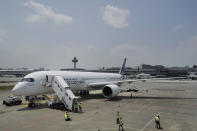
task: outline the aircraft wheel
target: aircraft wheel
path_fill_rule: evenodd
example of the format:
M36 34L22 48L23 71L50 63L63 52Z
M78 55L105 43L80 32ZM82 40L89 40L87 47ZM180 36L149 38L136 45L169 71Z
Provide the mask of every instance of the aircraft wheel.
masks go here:
M28 107L34 108L36 106L35 103L30 103L29 102Z
M132 100L133 96L132 93L131 93L130 97Z
M32 107L32 103L30 103L29 102L28 107Z
M36 107L35 103L32 103L32 107Z

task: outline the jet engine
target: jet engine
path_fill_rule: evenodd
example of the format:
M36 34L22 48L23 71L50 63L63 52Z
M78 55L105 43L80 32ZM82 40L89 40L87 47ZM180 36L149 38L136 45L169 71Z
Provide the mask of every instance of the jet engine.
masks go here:
M104 86L102 90L104 97L109 98L111 98L118 95L120 93L120 89L119 86L113 84L109 84L109 85Z

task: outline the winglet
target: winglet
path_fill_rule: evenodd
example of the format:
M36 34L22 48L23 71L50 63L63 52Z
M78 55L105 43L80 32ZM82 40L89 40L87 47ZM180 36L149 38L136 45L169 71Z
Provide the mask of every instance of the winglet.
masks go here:
M125 67L126 63L126 59L125 57L122 67L120 68L119 75L120 73L123 77L124 75Z

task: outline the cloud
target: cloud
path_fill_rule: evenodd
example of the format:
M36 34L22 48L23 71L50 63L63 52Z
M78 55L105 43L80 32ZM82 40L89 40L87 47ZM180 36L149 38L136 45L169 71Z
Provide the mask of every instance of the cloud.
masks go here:
M31 15L27 17L26 18L25 20L30 23L41 23L45 21L45 17L35 14L36 15Z
M107 5L102 11L103 15L103 20L109 24L113 27L118 29L127 27L128 26L128 22L127 19L129 15L129 10L123 9L121 9L117 7L111 5Z
M152 58L152 54L151 49L150 47L142 44L127 43L125 44L120 44L110 49L110 56L111 58L109 59L114 59L114 61L118 59L118 60L122 60L123 58L127 57L128 61L127 63L129 63L126 65L130 66L134 66L135 64L135 66L143 63L147 63L147 64L151 62ZM117 62L116 64L118 64Z
M173 31L171 32L178 32L182 30L184 26L180 24L173 26L171 30Z
M14 45L6 44L0 47L0 58L1 60L0 67L13 68L22 67L35 68L44 67L52 69L69 68L73 67L73 65L72 60L75 55L79 60L78 64L77 62L77 67L83 68L92 67L96 68L104 65L102 63L98 63L99 58L103 58L102 52L103 51L98 48L94 46L90 45L83 46L74 44L74 45L70 44L66 45L64 44L60 44L50 45L46 46L39 43L31 43L27 44L12 44Z
M197 55L196 48L197 50L197 36L194 36L188 40L184 41L185 42L180 43L176 50L175 50L178 55L180 58L179 58L181 62L181 59L187 60L188 61L193 60L194 63Z
M7 31L3 30L5 29L0 29L0 44L4 43L6 41L7 37Z
M39 3L32 1L28 1L30 2L26 2L25 1L24 6L32 9L37 13L32 15L31 15L26 18L25 20L30 23L41 23L47 20L51 20L57 25L67 25L72 23L73 22L73 18L69 16L67 16L63 14L58 14L53 11L52 8L46 6L40 3Z
M196 35L184 41L173 47L171 46L165 46L161 47L155 46L150 46L143 44L132 44L134 43L120 44L116 46L115 46L108 50L108 53L105 54L112 64L113 62L115 66L119 64L118 63L114 61L121 60L125 57L129 58L128 59L128 66L138 65L143 63L147 64L151 64L154 65L159 64L167 66L184 66L188 65L192 66L192 65L196 64L196 59L197 53L196 48L197 50L197 35Z
M78 58L79 62L77 63L77 67L91 69L95 69L99 67L116 67L121 66L123 60L126 56L128 60L127 62L127 66L136 66L143 63L155 65L156 64L162 64L166 66L180 66L191 65L196 64L196 58L197 54L196 50L197 46L197 36L195 36L181 43L175 47L163 47L162 49L157 47L147 45L139 44L128 43L116 45L111 47L101 47L97 45L92 45L91 43L79 44L76 42L65 42L54 44L50 43L46 46L45 44L30 42L27 44L1 44L0 53L0 58L1 60L0 67L15 67L13 68L22 67L26 67L33 68L44 67L52 69L68 68L72 68L73 66L72 60L75 55Z
M169 66L182 66L191 65L189 66L196 64L196 58L197 54L196 50L197 46L197 36L194 36L190 38L189 39L182 42L173 47L173 46L164 47L161 49L160 47L160 49L153 47L150 48L149 55L152 54L152 60L150 59L149 61L153 63L157 62L157 63Z
M121 51L121 53L124 52L141 52L145 50L145 47L133 44L121 44L119 45L114 47L114 48L110 51L114 53L118 53L118 55Z

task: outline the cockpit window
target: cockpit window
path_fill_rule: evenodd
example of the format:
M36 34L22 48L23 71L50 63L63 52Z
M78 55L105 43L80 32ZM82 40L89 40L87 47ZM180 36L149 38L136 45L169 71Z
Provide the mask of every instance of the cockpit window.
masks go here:
M25 81L30 82L34 82L34 79L32 78L24 78L20 81L22 82Z

